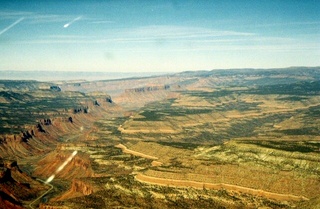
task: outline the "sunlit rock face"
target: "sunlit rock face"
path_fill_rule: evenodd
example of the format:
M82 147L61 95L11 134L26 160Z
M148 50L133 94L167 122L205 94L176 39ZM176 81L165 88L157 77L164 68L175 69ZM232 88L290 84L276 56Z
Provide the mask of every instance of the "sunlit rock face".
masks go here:
M46 190L46 186L43 185L39 182L32 178L28 175L26 173L22 172L17 163L17 161L7 160L1 160L0 163L0 205L5 206L5 208L23 208L23 202L32 200L44 191Z

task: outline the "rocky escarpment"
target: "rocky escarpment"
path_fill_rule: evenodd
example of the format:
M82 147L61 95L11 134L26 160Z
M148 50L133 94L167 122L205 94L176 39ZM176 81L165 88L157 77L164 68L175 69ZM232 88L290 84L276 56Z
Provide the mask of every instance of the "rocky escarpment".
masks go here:
M0 83L0 90L20 91L32 91L40 89L50 89L50 86L55 84L46 82L41 82L33 80L1 80Z
M72 193L74 192L78 192L84 195L89 195L93 193L94 191L94 189L92 185L88 184L85 182L78 179L74 179L72 182L72 184L71 189L70 189Z
M67 118L59 117L59 118L39 120L37 124L33 126L26 126L24 131L19 134L7 134L0 136L0 158L6 158L14 156L17 158L22 158L27 156L38 155L47 152L53 148L57 144L57 140L60 136L69 132L79 131L80 122L70 123ZM75 117L76 122L79 117Z
M136 88L128 89L125 90L125 92L148 92L155 91L166 90L170 90L171 86L169 85L165 85L161 86L148 86Z
M104 185L99 185L94 181L91 180L87 178L81 178L79 179L77 178L72 180L72 183L68 191L57 197L50 200L50 202L44 204L40 204L39 208L48 209L56 209L61 208L62 204L64 209L65 208L70 208L68 207L63 205L66 201L71 200L75 198L79 198L93 194L99 191L103 190Z
M127 109L135 109L140 108L147 104L147 103L159 101L166 99L177 98L179 94L180 93L173 91L178 89L179 87L176 85L165 85L161 86L147 86L135 88L127 89L121 95L114 97L114 101L118 104Z
M21 171L16 161L8 160L1 160L0 163L0 208L23 208L22 203L24 201L29 201L36 197L43 191L48 188L42 184L34 179L30 177L25 173Z
M86 177L90 177L95 176L91 167L91 163L88 155L84 153L74 151L60 150L58 146L57 149L49 154L44 158L37 163L37 166L33 174L37 176L41 176L44 178L48 178L53 175L57 178L70 180L75 178Z
M78 92L48 92L46 96L43 91L24 94L11 92L9 93L15 95L9 102L2 106L0 100L0 114L3 113L2 121L0 121L0 158L7 158L13 156L20 158L32 155L42 154L52 149L57 143L58 138L66 134L79 133L80 127L90 127L93 122L103 115L112 113L112 110L118 106L113 102L111 97L105 93L100 93L84 95ZM8 94L2 94L3 98L9 99ZM38 110L37 104L40 106Z
M89 195L100 190L98 186L88 180L86 180L82 178L83 179L73 179L72 182L70 189L59 197L53 199L52 201L60 201L68 199L85 195Z
M80 152L69 161L71 151L56 149L57 151L49 153L54 149L62 142L69 142L75 139L80 140L85 140L87 134L94 122L98 120L101 116L111 115L115 112L119 112L119 108L108 94L97 92L98 93L85 94L78 92L68 92L58 91L57 88L47 89L41 89L37 86L22 89L20 87L11 89L7 86L9 82L2 86L0 93L0 161L12 158L22 162L23 168L28 172L46 179L50 177L54 174L57 178L70 180L75 178L90 177L94 175L90 164L89 157ZM39 197L43 192L48 190L41 180L37 181L21 171L17 165L16 160L11 163L0 163L0 209L5 208L22 208L31 201ZM80 183L75 183L74 188L81 194L88 194L94 190L91 189L82 189L84 186ZM31 161L25 159L30 157L37 160L41 156L46 156L38 163Z

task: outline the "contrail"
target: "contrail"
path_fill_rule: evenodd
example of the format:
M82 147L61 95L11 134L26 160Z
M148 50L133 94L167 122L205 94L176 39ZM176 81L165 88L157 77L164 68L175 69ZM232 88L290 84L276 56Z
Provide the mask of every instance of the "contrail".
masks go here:
M11 28L18 24L20 22L25 18L23 17L19 19L7 27L1 31L0 30L0 35L1 35L7 31Z
M48 178L45 183L46 183L46 184L51 182L55 177L55 175L59 173L74 157L77 153L77 151L74 151L66 161L55 171L55 173Z
M63 27L66 28L70 26L70 25L76 21L80 20L81 18L81 16L80 16L76 18L70 22L65 24Z

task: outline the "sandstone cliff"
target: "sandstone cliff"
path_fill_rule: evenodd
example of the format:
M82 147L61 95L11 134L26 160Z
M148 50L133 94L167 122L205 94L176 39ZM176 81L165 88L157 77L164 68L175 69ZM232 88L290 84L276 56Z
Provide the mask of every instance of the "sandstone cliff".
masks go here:
M1 160L0 163L0 208L22 208L22 201L29 201L38 196L43 191L47 189L47 186L46 186L34 179L29 176L25 173L21 171L16 161L8 160Z

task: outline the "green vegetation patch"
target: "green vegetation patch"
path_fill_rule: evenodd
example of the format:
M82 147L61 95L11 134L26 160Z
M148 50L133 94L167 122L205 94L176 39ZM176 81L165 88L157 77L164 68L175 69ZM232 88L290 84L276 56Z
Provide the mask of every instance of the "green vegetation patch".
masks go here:
M239 101L237 102L232 102L224 104L218 105L214 108L214 111L224 111L237 110L241 112L242 111L247 111L259 109L258 105L262 103L263 102L248 103L243 101Z
M315 152L319 152L320 150L320 142L315 142L295 141L241 141L241 143L248 144L254 144L263 147L274 149L287 151L294 152L300 152L304 153Z
M175 99L168 99L170 100L165 100L167 101L153 103L148 105L140 114L144 118L134 118L135 121L159 121L163 120L168 116L174 117L179 116L184 116L194 114L204 114L212 112L212 110L210 109L202 108L204 109L198 108L186 108L174 106L170 106L174 103Z
M177 116L183 116L195 114L204 114L212 112L212 110L208 109L191 109L175 107L173 108L167 109L149 110L145 110L139 114L145 117L143 118L136 118L133 120L140 121L159 121L164 120L166 116L176 117Z
M116 117L118 118L111 119L107 118L94 122L94 125L98 127L101 132L102 133L97 132L96 134L101 134L101 136L99 137L103 138L105 137L103 131L109 131L111 132L110 136L118 136L118 138L121 134L121 133L118 129L119 125L123 124L128 118L126 117Z
M182 149L184 149L193 150L199 146L198 144L193 143L173 142L167 142L159 141L161 142L156 142L161 145L166 146Z
M232 90L228 90L222 89L224 90L219 90L211 92L199 91L182 92L187 95L199 97L207 99L209 98L213 98L224 97L232 94L236 92L234 90L230 91Z
M277 113L279 114L274 114L266 115L262 117L259 117L247 119L241 119L236 121L232 123L231 124L227 131L227 137L225 138L230 139L236 137L250 137L255 136L259 134L258 132L255 132L256 129L261 127L265 124L270 123L277 123L283 121L283 120L291 117L291 115L289 114L283 114Z
M319 118L320 112L320 105L316 105L318 106L315 106L308 108L308 110L306 114L309 116L310 116L314 117Z
M282 133L286 135L313 135L317 136L320 135L320 129L317 127L304 127L306 128L293 129L289 129L276 131Z
M301 96L312 95L319 95L320 93L320 81L314 81L310 82L303 82L287 84L281 84L264 86L260 86L255 89L248 90L247 93L264 95L269 94L276 94L297 95Z
M292 95L294 96L289 96L281 98L276 99L278 100L283 101L300 101L308 99L308 97L302 96L296 96Z

